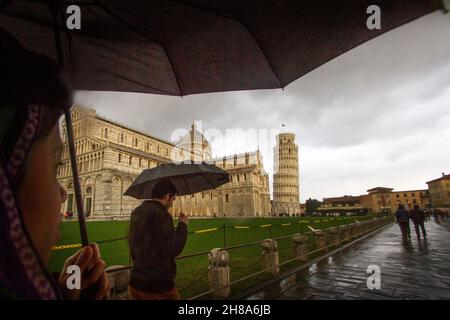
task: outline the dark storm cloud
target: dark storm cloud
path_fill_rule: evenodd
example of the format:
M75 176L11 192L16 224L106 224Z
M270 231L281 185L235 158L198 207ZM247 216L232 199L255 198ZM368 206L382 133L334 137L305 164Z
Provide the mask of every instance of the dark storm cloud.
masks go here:
M424 181L438 176L441 171L450 170L449 128L450 112L450 22L447 15L435 13L387 33L335 59L293 83L284 90L264 90L248 92L231 92L189 96L184 98L125 93L104 93L84 92L79 95L80 102L90 105L107 117L170 141L172 132L179 128L189 128L193 120L202 120L204 129L215 128L224 131L231 128L280 129L281 123L285 123L287 130L295 132L300 146L302 198L362 193L371 186L387 184L396 188L425 188ZM243 151L230 144L219 150L212 150L217 155ZM271 150L265 150L264 157L266 170L271 172Z

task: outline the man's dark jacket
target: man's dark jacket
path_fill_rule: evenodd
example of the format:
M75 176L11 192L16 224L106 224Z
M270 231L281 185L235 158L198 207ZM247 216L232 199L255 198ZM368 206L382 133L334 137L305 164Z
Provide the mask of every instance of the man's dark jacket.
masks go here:
M418 223L424 222L425 218L425 215L423 211L422 210L414 209L413 209L410 214L413 221L413 222Z
M161 203L157 201L150 200L144 202L132 212L131 217L130 224L129 245L134 267L131 273L130 284L133 288L146 292L153 293L160 293L165 292L175 287L176 267L175 257L179 255L184 248L187 238L187 225L180 222L175 230L172 217Z
M408 212L404 209L398 209L396 213L397 222L404 223L409 223L410 216L409 216Z

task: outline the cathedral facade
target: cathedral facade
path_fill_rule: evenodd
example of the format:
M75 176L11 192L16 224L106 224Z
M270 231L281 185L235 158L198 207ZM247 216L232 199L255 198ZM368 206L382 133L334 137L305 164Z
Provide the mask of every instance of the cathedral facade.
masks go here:
M192 217L262 217L271 215L271 207L268 174L264 171L262 154L258 151L218 158L213 158L210 145L201 132L197 131L194 124L189 132L177 143L172 143L128 127L100 116L91 108L77 106L72 109L73 130L80 180L87 219L128 219L133 209L142 201L123 195L132 182L143 170L176 160L193 160L213 163L230 174L230 182L216 189L177 198L172 209L175 216L181 211ZM58 169L58 180L67 191L68 197L61 209L62 212L76 212L76 207L65 125L62 123L63 148L62 161Z

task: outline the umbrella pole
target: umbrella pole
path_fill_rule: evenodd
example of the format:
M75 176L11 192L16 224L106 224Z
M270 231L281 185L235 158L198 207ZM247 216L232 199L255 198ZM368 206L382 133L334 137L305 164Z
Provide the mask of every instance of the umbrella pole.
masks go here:
M80 230L81 242L83 246L87 246L89 244L86 226L85 218L83 201L76 160L76 156L75 151L71 117L70 110L66 110L65 113L66 130L70 156L75 196L77 208L77 213L79 226Z
M77 166L72 126L72 122L70 110L64 110L67 136L73 180L75 197L77 209L78 222L80 230L81 244L86 247L89 244L86 226L84 208ZM64 70L64 58L63 58L61 41L57 24L57 16L59 7L54 3L50 3L49 8L52 18L53 27L55 44L58 62L59 66Z
M183 213L182 206L181 196L177 197L179 198L180 206L180 214L178 215L181 215L182 211Z

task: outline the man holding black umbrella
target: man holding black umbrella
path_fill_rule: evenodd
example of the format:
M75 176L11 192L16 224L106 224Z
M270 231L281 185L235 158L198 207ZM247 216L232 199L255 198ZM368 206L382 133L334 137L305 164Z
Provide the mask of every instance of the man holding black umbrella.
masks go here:
M132 271L129 286L130 298L138 300L175 300L180 298L175 286L176 268L175 258L181 253L186 243L188 219L184 214L180 214L178 226L174 228L173 219L168 211L173 205L177 192L175 185L168 179L160 179L155 185L152 191L152 199L144 202L132 212L130 223L129 245L134 267Z

